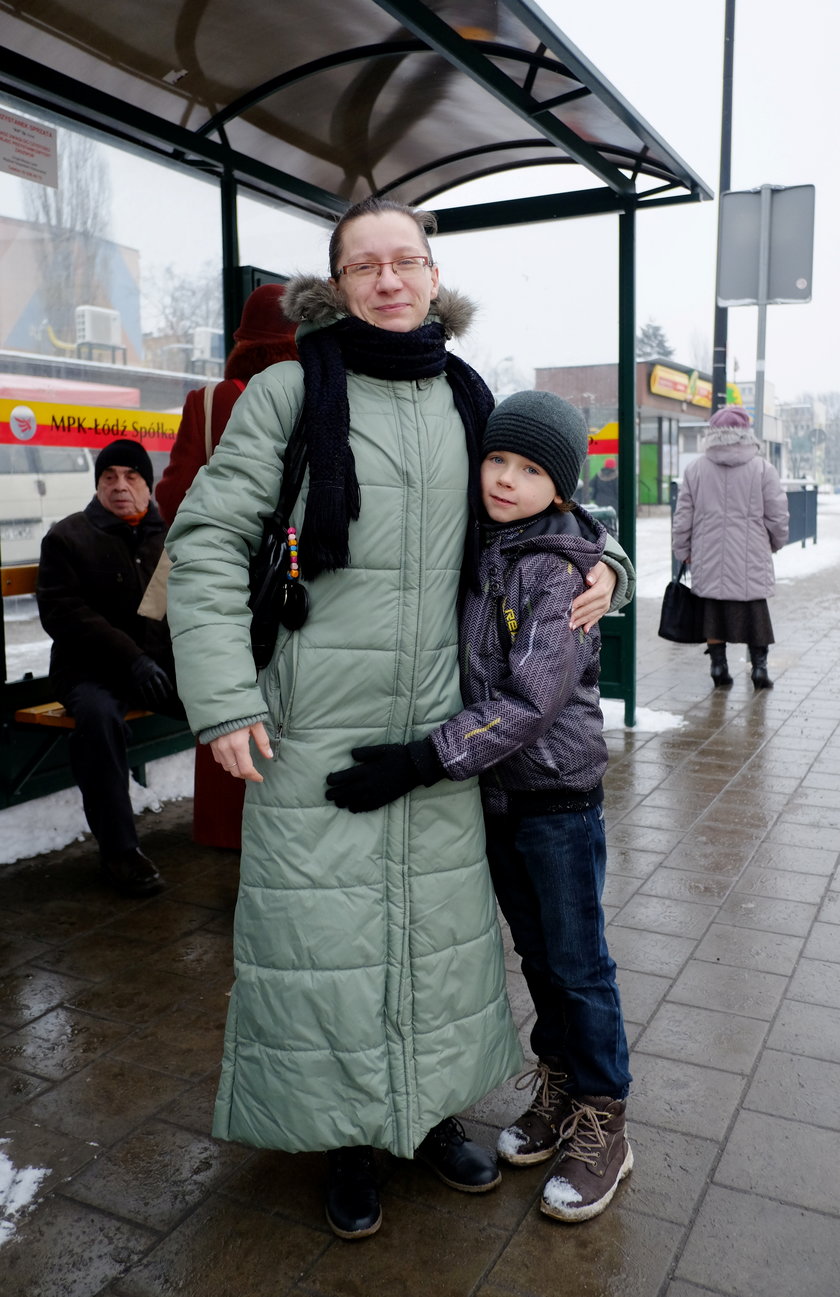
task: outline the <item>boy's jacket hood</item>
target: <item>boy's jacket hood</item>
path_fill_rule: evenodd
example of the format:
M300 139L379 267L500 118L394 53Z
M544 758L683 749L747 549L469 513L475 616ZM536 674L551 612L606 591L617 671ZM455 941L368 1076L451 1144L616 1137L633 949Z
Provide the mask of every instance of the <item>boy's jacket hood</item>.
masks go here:
M487 524L483 526L483 538L489 542L494 536L498 536L502 554L513 551L526 552L530 550L574 555L586 570L600 560L606 537L606 531L600 523L579 507L569 511L559 511L553 505L532 519L517 523Z
M284 312L292 321L325 327L348 314L343 298L331 280L312 275L302 275L294 278L287 284L283 299ZM468 331L476 312L476 307L467 297L454 290L440 287L437 298L432 301L426 323L437 320L443 325L447 339L459 337Z

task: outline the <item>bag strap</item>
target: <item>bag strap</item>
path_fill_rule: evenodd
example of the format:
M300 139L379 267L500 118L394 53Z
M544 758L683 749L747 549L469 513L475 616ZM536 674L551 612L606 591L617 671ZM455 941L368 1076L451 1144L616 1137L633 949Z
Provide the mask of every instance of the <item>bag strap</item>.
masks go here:
M204 389L204 416L205 426L204 430L205 458L205 462L209 461L212 454L212 416L213 398L215 386L206 385Z
M212 435L212 414L214 397L216 386L207 385L204 389L204 409L205 431L204 439L205 447L205 461L209 462L213 452ZM245 383L240 380L231 380L239 390L240 395L245 389Z
M305 475L308 459L308 449L302 405L283 455L283 476L278 503L268 522L272 522L282 528L287 527L289 519L300 492Z

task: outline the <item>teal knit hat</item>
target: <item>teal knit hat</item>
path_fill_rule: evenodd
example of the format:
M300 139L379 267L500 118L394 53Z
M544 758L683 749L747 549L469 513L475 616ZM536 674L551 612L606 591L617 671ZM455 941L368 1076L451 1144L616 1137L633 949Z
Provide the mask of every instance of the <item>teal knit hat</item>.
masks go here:
M588 452L588 427L579 409L550 392L533 390L516 393L503 400L492 412L487 423L482 443L483 456L495 450L504 450L520 455L545 469L550 475L560 496L566 501L571 500L579 480L581 468Z

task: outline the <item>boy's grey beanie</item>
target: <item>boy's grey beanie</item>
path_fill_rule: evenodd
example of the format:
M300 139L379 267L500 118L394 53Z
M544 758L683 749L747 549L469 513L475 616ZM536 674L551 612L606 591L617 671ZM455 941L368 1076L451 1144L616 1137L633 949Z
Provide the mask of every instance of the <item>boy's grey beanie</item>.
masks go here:
M523 456L546 470L554 482L558 494L566 501L571 500L578 483L581 468L588 451L588 429L581 410L550 392L533 390L516 393L503 400L489 416L482 443L482 454L486 455L494 450L506 450Z

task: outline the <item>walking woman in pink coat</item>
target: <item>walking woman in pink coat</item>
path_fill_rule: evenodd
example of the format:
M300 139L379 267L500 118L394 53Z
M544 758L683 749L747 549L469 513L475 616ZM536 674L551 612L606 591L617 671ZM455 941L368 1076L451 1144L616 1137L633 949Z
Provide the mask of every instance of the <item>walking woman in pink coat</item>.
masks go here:
M775 468L761 456L748 413L740 406L725 406L711 417L704 443L704 453L685 470L672 525L672 549L677 560L690 562L693 592L704 599L704 630L715 688L733 684L726 657L727 643L747 643L751 662L751 677L755 689L773 688L767 669L768 646L775 642L767 601L774 592L775 580L772 556L788 539L788 501Z

